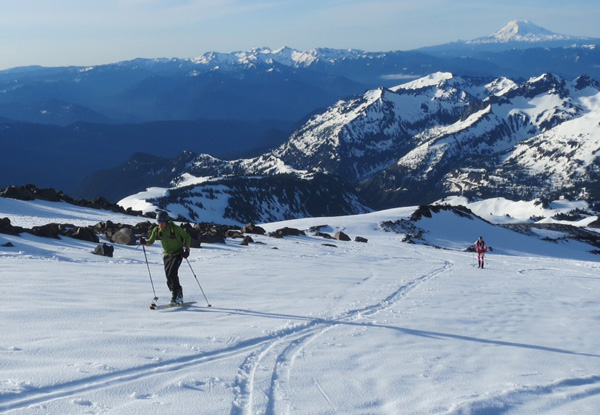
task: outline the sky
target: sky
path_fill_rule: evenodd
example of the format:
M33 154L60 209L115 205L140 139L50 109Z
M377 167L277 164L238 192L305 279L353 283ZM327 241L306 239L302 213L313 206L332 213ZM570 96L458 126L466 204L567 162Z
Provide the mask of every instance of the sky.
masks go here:
M279 48L285 46L300 50L308 50L321 47L375 51L408 50L460 40L468 40L494 33L512 20L528 20L556 33L600 38L600 3L596 0L573 0L569 2L554 0L427 0L117 0L0 0L0 69L31 65L54 66L84 66L118 62L138 58L192 58L211 51L226 53L260 47Z

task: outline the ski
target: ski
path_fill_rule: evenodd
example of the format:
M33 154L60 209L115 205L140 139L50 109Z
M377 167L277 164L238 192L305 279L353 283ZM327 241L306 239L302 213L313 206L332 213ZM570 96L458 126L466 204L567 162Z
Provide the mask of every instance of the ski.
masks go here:
M190 301L188 302L184 302L176 305L164 304L156 304L154 303L150 305L150 309L153 310L167 310L172 309L183 308L191 305L197 303L194 301Z

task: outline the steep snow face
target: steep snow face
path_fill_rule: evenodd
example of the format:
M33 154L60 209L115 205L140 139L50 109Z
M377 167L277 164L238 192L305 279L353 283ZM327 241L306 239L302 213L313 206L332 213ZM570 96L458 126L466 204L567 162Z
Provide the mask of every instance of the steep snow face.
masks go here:
M501 77L485 85L486 90L490 96L501 96L506 94L518 88L518 84L510 79L503 77Z
M563 122L575 118L584 111L583 104L579 101L581 94L577 92L573 84L568 84L561 78L549 74L545 74L539 77L533 78L518 87L508 87L487 101L494 103L494 113L511 124L511 132L516 133L520 126L527 126L526 133L530 136L547 130Z
M452 164L456 158L466 154L470 156L478 154L485 155L495 154L509 149L519 142L567 120L571 119L584 110L573 96L573 89L565 85L564 81L558 78L542 76L531 80L520 86L509 80L499 79L484 86L483 90L487 91L489 96L481 102L486 105L482 109L469 114L451 124L439 124L423 130L415 135L415 142L420 144L398 161L398 167L422 179L426 179L429 175L438 172L436 168L437 164Z
M592 180L598 173L598 151L600 147L600 94L597 90L588 89L580 91L579 102L583 108L584 114L577 118L568 120L553 128L518 144L512 152L508 155L503 164L505 168L525 172L529 175L546 178L547 182L555 188L568 187L575 187L583 181Z
M373 197L379 192L385 192L391 206L398 203L421 203L426 199L451 194L467 194L478 197L505 195L534 197L546 191L554 191L553 196L560 196L563 191L571 197L589 197L587 187L598 179L597 156L599 148L598 133L600 114L597 83L583 76L571 82L550 74L544 74L521 84L503 78L487 83L471 82L465 79L445 78L445 84L451 83L469 98L467 109L459 119L423 127L410 138L412 146L394 165L376 174L361 186ZM404 88L421 83L432 85L438 77L434 75L427 80L406 84Z
M489 36L476 39L466 42L471 44L492 43L521 42L536 42L552 40L567 40L572 37L555 33L536 25L528 20L516 20L510 22L503 28Z
M514 149L505 159L504 165L514 167L528 171L530 175L545 176L557 187L568 185L575 178L589 178L589 174L597 169L594 165L597 159L597 153L600 146L600 92L597 88L589 86L578 90L579 79L566 86L569 99L561 99L561 106L544 105L540 104L536 107L546 110L538 111L536 118L544 122L545 118L550 116L559 117L564 122L556 122L557 125L535 136L516 145ZM552 99L546 97L536 99L546 103ZM559 107L565 110L560 112Z
M398 161L397 166L405 170L412 171L413 176L422 180L426 180L430 174L435 173L437 166L441 163L448 162L449 158L456 156L460 153L482 152L482 148L478 148L489 144L477 138L491 134L496 127L498 119L491 112L490 105L482 110L472 114L464 120L460 120L453 124L437 126L424 131L414 136L421 144L408 153Z
M392 89L380 89L369 91L362 96L351 100L341 101L322 114L315 116L293 135L287 143L274 152L276 156L295 168L308 170L313 169L334 173L354 182L362 180L392 164L413 148L419 133L425 129L459 120L474 97L463 89L456 87L465 81L450 74L439 73Z
M590 187L594 188L599 176L598 162L598 152L600 148L600 91L596 83L583 77L569 83L556 78L552 86L548 88L547 77L534 78L519 88L521 95L507 94L513 98L507 102L500 102L495 112L513 123L510 132L516 133L513 128L519 119L523 123L519 139L503 152L495 153L499 163L486 162L479 165L486 167L481 171L457 169L445 176L445 186L455 192L474 192L481 195L500 194L505 193L526 196L536 196L542 194L549 196L565 195L574 198L585 198L590 196ZM540 83L546 84L544 88L539 87Z

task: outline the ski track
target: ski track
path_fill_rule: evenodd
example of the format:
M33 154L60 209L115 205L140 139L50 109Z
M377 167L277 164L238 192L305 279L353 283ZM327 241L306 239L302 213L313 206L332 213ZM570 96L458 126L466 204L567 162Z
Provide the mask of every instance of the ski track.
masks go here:
M315 385L320 393L327 402L334 412L334 413L338 413L337 409L336 408L333 404L329 396L324 390L316 379L313 376L313 380Z
M566 404L600 395L600 376L595 375L586 377L565 379L545 385L527 386L501 392L481 398L477 398L456 405L445 414L450 415L473 414L471 415L500 415L513 412L524 406L531 408L527 413L544 413L552 409L556 410Z
M240 367L233 386L234 395L230 415L252 415L256 413L271 415L278 413L291 413L291 408L286 388L296 357L309 343L335 327L355 322L389 308L401 300L416 288L439 275L452 269L453 264L447 260L442 266L402 286L378 303L358 309L353 309L329 318L308 318L306 323L267 334L267 335L246 340L229 347L199 354L141 366L54 385L28 389L26 398L21 393L7 394L0 397L0 413L5 413L62 399L78 397L83 394L121 386L144 379L204 365L221 360L242 356L249 353ZM317 382L314 384L334 410L334 405ZM228 312L248 314L245 310L223 310ZM371 323L365 323L366 326L378 327ZM220 308L213 308L212 312L219 312Z
M236 394L230 414L235 415L252 415L256 413L271 415L279 413L291 413L290 403L287 399L286 384L290 378L296 356L302 351L307 344L335 327L346 324L351 324L357 320L373 315L389 308L397 303L416 288L439 275L452 269L454 264L447 260L444 265L402 286L380 302L360 309L349 310L330 319L315 319L307 324L282 332L277 336L258 353L254 353L246 359L239 369L234 388ZM335 407L328 396L316 381L315 385L335 412ZM369 326L378 327L373 324L365 324Z

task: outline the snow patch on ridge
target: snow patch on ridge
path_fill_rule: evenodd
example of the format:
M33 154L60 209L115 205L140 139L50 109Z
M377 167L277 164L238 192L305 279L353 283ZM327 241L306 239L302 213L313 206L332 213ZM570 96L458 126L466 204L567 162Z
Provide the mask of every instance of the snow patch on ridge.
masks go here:
M391 88L390 89L395 92L402 89L420 89L438 85L443 82L451 79L455 76L451 73L447 72L438 72L431 74L413 81Z

